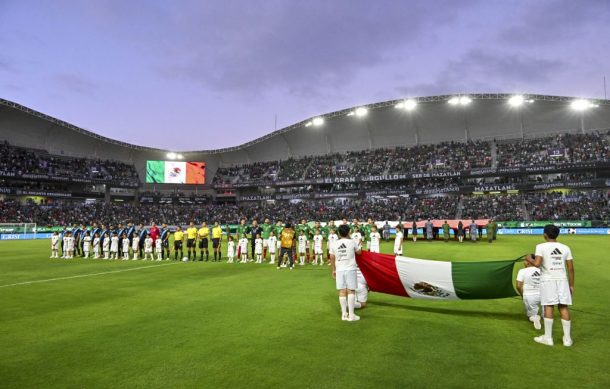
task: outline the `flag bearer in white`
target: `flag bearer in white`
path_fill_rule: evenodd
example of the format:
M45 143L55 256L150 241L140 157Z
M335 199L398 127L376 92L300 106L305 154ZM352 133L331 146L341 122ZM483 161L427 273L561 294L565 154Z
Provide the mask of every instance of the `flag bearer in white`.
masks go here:
M50 258L58 258L59 238L58 232L54 232L51 237L51 254Z
M535 257L529 254L524 262L525 268L519 270L516 279L516 287L522 297L525 310L527 316L537 330L541 329L541 318L538 314L541 303L540 298L540 269L531 264Z
M339 291L339 300L341 308L341 318L345 321L356 321L361 318L354 314L355 302L355 291L357 287L357 265L355 255L360 253L360 247L355 245L354 240L349 237L350 230L348 225L340 225L338 229L340 239L335 242L330 251L330 256L333 276L336 280L336 287Z
M395 237L394 248L394 254L397 255L402 255L403 253L403 238L402 225L399 223L396 227Z
M571 321L568 306L572 304L572 295L574 291L574 270L572 253L569 247L556 241L560 231L557 226L547 225L544 229L544 238L546 242L536 246L535 259L530 262L541 270L540 287L541 303L544 307L544 324L545 334L533 339L539 343L550 346L554 344L552 336L553 316L553 309L556 304L560 314L563 331L563 345L567 347L571 346L573 342L571 336Z

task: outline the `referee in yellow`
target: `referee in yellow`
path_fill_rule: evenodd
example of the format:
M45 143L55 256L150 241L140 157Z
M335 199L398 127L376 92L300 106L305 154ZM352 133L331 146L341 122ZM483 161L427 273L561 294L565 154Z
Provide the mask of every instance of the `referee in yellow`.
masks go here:
M184 232L183 232L181 227L177 225L177 229L174 234L174 260L178 260L178 252L180 252L180 258L184 257L183 252L183 246Z
M222 235L222 229L218 221L216 221L213 228L212 229L212 238L214 253L214 261L220 261L222 257L220 243Z
M203 256L205 250L206 259L204 260L207 262L209 259L208 243L209 233L209 228L208 228L206 223L204 221L198 231L198 235L200 254L200 260L198 261L203 261Z
M190 221L189 228L188 227L186 232L187 238L187 242L188 258L189 262L191 259L191 255L193 255L193 261L197 260L196 259L196 249L195 245L198 229L194 226L194 222Z

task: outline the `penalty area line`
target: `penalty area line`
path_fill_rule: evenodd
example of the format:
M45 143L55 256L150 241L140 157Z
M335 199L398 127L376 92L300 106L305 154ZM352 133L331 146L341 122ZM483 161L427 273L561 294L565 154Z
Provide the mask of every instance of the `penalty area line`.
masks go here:
M103 272L86 274L71 276L39 280L28 281L4 285L0 285L0 288L41 283L63 280L79 278L90 277L108 274L119 273L139 270L153 268L175 265L180 264L178 262L174 263L164 264L145 266L133 268Z

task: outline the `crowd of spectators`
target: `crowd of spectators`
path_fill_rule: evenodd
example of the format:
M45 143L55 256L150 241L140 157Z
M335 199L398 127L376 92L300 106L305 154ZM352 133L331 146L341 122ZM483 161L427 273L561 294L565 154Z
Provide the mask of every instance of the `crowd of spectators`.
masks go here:
M523 201L522 196L515 194L513 195L508 194L504 195L494 195L462 196L462 217L468 219L487 219L492 218L497 221L524 220L527 218L523 210Z
M609 220L610 216L608 193L600 190L586 191L573 191L568 194L557 192L530 193L510 195L466 196L459 197L454 195L428 197L406 196L396 196L380 198L354 199L338 201L316 201L228 204L142 204L138 205L119 203L104 204L100 202L87 204L73 200L56 200L46 205L7 199L0 201L0 222L5 223L25 222L46 225L59 225L77 222L105 221L122 222L166 222L172 224L218 220L223 223L235 223L242 218L248 219L297 220L304 218L310 220L334 220L355 217L365 219L370 217L377 220L395 220L454 219L460 214L463 219L478 219L493 218L498 221L517 220ZM461 215L457 208L461 201Z
M532 220L606 220L610 219L610 203L607 195L604 191L596 190L590 191L572 191L568 193L556 192L530 193L525 195L524 201Z
M53 155L43 151L16 147L6 142L0 143L0 171L20 175L45 175L57 177L76 179L88 179L115 182L119 181L132 183L136 186L140 182L135 167L121 162L96 159L76 158Z
M564 134L536 139L528 139L515 142L497 143L497 159L499 167L556 164L598 161L610 161L610 144L607 138L607 134L593 133L589 134Z

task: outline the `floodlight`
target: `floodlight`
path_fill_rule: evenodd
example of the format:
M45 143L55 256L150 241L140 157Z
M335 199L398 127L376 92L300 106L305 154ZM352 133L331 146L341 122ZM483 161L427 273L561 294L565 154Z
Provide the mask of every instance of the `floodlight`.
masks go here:
M182 160L184 158L182 154L176 154L176 158L180 160Z
M166 153L168 154L166 155L168 159L175 159L176 157L176 153L172 152L168 152L170 153Z
M409 99L404 102L404 108L409 111L415 109L415 108L417 105L417 101L416 101L412 99Z
M321 117L317 117L312 120L313 125L318 126L322 125L324 123L324 119Z
M395 108L400 109L404 108L404 102L400 102L396 104L395 107Z
M360 107L355 110L355 114L358 116L363 116L367 115L368 111L368 109L364 107Z
M305 123L305 127L309 127L312 126L312 122L310 121L309 121Z
M571 108L577 111L582 111L586 110L590 108L596 107L596 105L591 103L587 100L582 99L578 99L571 102L570 107L571 105Z
M524 97L521 95L515 95L511 97L510 97L508 101L509 104L514 107L518 107L522 105L525 101Z
M461 96L459 100L460 105L467 105L471 103L472 101L472 99L467 96Z
M459 102L459 98L457 97L453 97L448 100L449 105L450 104L453 105L457 105Z
M355 112L353 111L351 111L347 113L347 116L354 116L355 114Z

